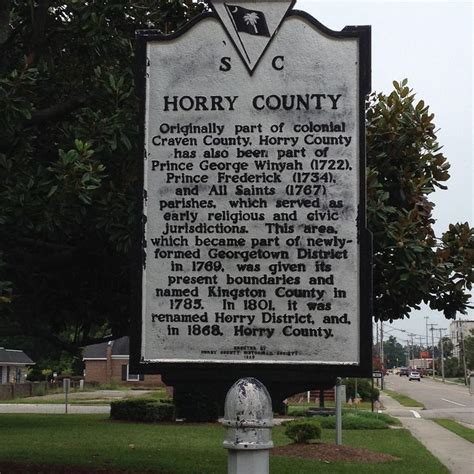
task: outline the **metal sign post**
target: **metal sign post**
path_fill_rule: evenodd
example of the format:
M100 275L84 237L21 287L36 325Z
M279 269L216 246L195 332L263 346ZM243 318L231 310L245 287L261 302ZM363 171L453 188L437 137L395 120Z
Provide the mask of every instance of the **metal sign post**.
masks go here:
M372 376L371 381L371 411L373 414L374 410L374 401L373 397L374 389L374 376Z
M336 383L335 389L336 395L336 445L342 445L342 416L343 390L343 386L339 377Z
M70 385L71 381L69 378L64 378L63 381L63 387L65 399L65 412L67 415L68 411L68 397L70 389Z

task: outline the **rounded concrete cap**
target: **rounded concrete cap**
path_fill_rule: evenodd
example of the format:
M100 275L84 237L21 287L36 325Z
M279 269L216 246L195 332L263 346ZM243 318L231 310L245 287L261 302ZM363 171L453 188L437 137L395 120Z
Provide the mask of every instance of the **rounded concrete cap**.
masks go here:
M229 426L250 427L271 427L273 424L273 415L271 398L267 389L258 379L249 377L238 380L228 391L225 402L225 410L223 424Z

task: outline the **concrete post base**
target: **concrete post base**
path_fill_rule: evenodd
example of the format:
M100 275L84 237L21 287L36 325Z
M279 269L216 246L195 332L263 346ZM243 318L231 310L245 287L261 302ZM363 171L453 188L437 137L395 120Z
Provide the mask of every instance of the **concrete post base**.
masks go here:
M228 450L228 474L240 474L244 473L249 474L254 474L269 473L269 450L256 450L248 451L238 450L240 451Z

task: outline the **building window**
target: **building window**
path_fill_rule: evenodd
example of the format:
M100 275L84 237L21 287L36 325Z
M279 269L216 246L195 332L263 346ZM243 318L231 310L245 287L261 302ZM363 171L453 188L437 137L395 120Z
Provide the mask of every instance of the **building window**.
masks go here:
M121 366L122 370L122 381L141 381L145 380L143 374L139 375L137 374L133 374L129 372L129 366L128 364L126 365L124 364Z
M127 381L138 381L140 380L140 376L137 374L133 374L129 373L129 367L127 364Z

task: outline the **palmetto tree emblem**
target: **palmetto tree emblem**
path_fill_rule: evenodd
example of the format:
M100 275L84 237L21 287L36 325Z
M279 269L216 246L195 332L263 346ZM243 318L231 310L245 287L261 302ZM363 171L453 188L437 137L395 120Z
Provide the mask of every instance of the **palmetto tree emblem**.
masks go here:
M238 48L245 56L247 64L251 63L250 57L247 51L246 47L250 45L256 46L257 42L249 39L248 35L262 37L270 38L270 34L265 15L262 11L248 9L239 5L223 3L235 32L235 37L232 32L231 35L239 44ZM268 43L258 39L258 44L263 45Z
M264 13L260 11L247 9L236 5L225 4L228 13L235 29L236 33L245 33L256 36L263 36L270 37L270 36Z
M256 34L258 34L258 31L256 26L259 19L259 17L257 13L255 12L252 12L245 14L243 18L246 24L252 26L254 29Z

